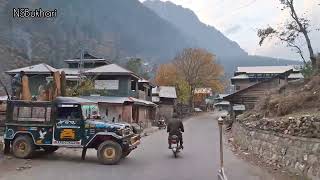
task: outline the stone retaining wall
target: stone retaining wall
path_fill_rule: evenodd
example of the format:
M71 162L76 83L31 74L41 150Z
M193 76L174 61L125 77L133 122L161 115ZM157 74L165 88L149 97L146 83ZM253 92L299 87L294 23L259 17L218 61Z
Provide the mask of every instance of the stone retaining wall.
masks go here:
M320 180L320 139L304 138L297 137L281 134L277 134L272 132L252 129L246 127L238 122L233 123L232 133L234 138L234 142L242 148L255 155L259 157L263 161L268 164L270 164L283 167L284 168L291 172L302 174L316 180Z

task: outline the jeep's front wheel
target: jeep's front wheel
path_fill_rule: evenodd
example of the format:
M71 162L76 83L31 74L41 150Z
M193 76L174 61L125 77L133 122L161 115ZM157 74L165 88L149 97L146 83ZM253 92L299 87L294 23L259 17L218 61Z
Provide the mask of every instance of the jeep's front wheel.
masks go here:
M108 140L100 144L97 151L97 156L99 160L102 164L108 165L112 165L117 164L120 160L122 156L122 149L120 145L116 142Z
M13 142L12 146L13 154L15 157L20 158L30 158L33 154L35 151L36 146L35 145L31 137L27 136L18 136Z

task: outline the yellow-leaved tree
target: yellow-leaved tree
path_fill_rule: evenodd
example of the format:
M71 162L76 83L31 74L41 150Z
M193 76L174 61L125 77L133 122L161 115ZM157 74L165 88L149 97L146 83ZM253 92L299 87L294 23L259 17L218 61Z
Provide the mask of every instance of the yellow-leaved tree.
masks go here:
M155 79L155 83L158 85L174 86L176 87L179 100L183 102L188 102L190 106L193 110L193 100L194 92L196 88L208 87L212 88L215 92L219 92L223 91L224 87L221 79L224 73L222 67L217 63L214 55L210 53L203 49L193 48L188 48L177 54L172 63L160 65L156 74Z

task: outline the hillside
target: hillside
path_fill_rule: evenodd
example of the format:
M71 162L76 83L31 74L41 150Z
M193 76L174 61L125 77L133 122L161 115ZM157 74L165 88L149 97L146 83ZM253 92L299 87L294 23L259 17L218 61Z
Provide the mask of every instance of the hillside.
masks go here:
M118 60L130 56L134 56L143 58L150 64L157 64L166 62L173 58L176 53L186 47L197 47L209 49L213 53L218 55L218 61L225 66L225 71L230 75L237 65L260 65L293 64L289 61L275 61L265 57L263 61L260 61L261 58L251 57L234 42L225 37L224 35L213 27L202 24L192 11L177 6L174 10L182 9L179 15L174 22L174 14L169 16L173 19L163 17L136 0L94 0L90 1L82 0L72 0L68 1L60 0L0 0L0 38L1 64L0 69L2 73L1 78L6 78L8 81L8 76L4 76L3 72L10 69L32 64L40 62L44 62L57 67L64 66L63 60L79 56L80 49L85 49L98 56L113 60ZM57 9L58 15L56 18L48 19L20 19L12 17L12 8L27 7L31 9L38 8L49 10ZM187 14L186 18L183 14Z
M195 40L193 45L196 46L205 48L219 56L243 56L248 55L236 42L232 41L225 36L218 30L214 27L206 25L200 21L195 13L189 9L176 5L169 1L164 2L159 0L146 0L143 4L155 12L161 17L174 25L181 31L186 34L190 38Z
M188 38L184 37L181 32L169 23L144 6L138 0L110 0L106 1L100 0L94 0L89 2L84 0L72 1L67 1L59 0L55 1L45 0L3 0L0 10L1 14L0 28L0 42L20 50L26 54L28 59L31 59L35 56L43 57L48 62L55 65L62 65L63 59L70 58L74 56L82 48L88 49L99 56L109 56L110 58L130 56L139 56L156 60L166 60L171 58L178 50L189 46L188 42ZM26 7L33 8L40 7L44 9L57 9L58 13L58 18L46 20L42 19L12 19L12 7Z
M288 84L276 89L272 90L263 97L253 110L246 112L238 117L239 121L243 123L248 127L258 129L270 131L296 136L316 138L320 138L320 115L319 111L320 103L319 101L320 97L320 77L319 75L303 81L290 82Z
M248 53L243 50L237 43L229 39L225 36L218 30L215 27L207 25L201 22L194 12L191 10L178 5L173 4L169 1L164 2L159 0L148 0L144 2L145 7L146 6L158 14L158 15L172 24L189 37L189 38L194 40L193 46L204 48L208 50L212 53L216 55L219 61L224 67L227 74L231 75L237 66L247 66L270 65L282 65L295 64L299 62L282 59L276 59L268 57L256 56L248 56Z

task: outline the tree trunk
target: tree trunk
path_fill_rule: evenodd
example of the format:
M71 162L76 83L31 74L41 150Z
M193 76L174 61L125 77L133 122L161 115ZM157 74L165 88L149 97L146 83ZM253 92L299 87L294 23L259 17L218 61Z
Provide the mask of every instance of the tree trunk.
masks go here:
M307 45L311 62L312 64L312 68L316 70L317 68L317 60L314 54L314 52L312 46L311 41L308 34L307 27L304 26L300 21L300 19L297 14L294 7L293 2L292 0L291 2L289 2L291 14L292 18L295 20L299 27L300 31L304 35Z
M190 91L189 105L191 109L191 112L195 111L194 110L194 89L196 89L192 87L191 86Z

